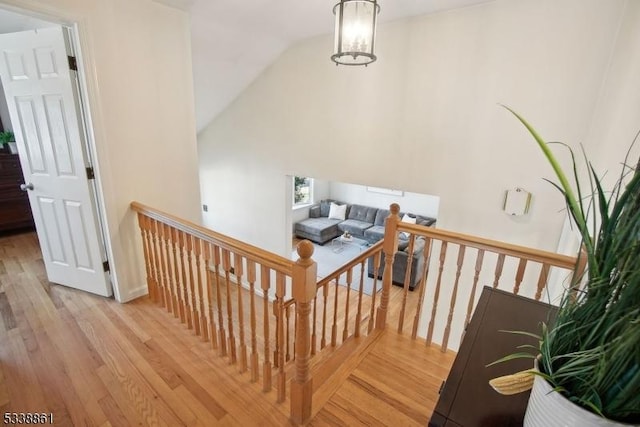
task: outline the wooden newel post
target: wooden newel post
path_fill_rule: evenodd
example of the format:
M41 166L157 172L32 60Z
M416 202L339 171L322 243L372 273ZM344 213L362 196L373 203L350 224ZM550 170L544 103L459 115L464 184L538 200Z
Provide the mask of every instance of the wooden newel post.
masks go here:
M311 327L310 323L311 303L315 297L316 293L317 267L316 262L311 259L314 249L313 244L306 240L298 244L297 251L299 258L293 268L292 281L292 293L295 300L296 312L295 373L291 385L291 407L290 412L292 421L297 424L305 424L311 416L312 402L312 379L310 373L309 365L311 350Z
M382 292L379 305L377 309L375 329L384 329L386 326L386 320L388 309L390 290L392 285L393 267L394 258L398 245L398 235L397 228L400 221L399 212L400 208L398 204L394 203L390 207L391 214L385 219L385 232L383 245L384 261L384 266L382 282Z

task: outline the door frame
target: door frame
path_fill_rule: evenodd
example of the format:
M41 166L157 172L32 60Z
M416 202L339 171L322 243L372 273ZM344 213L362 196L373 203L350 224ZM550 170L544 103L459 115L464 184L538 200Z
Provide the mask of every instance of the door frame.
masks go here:
M119 302L123 301L118 282L116 259L114 255L106 208L107 204L101 170L101 158L97 149L96 140L104 141L103 126L99 125L101 116L97 78L92 67L84 65L94 64L92 52L86 41L89 37L86 31L87 24L84 18L72 15L53 6L37 4L29 0L2 0L0 8L13 12L47 21L70 29L69 34L72 47L76 59L79 96L83 117L79 117L85 136L85 148L89 162L93 166L95 178L93 184L95 192L95 206L102 235L100 239L104 245L110 269L109 275L115 299Z

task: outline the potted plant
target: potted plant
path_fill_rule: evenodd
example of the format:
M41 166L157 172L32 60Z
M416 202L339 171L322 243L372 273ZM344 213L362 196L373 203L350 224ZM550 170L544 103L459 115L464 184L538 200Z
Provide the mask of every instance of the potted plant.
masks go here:
M2 146L7 145L11 154L17 154L17 148L14 135L12 131L4 131L0 132L0 146Z
M548 145L532 127L518 114L507 107L527 129L540 147L553 169L559 182L553 184L564 196L568 211L581 237L583 250L575 267L587 258L585 276L576 273L571 287L562 298L555 321L547 327L543 324L538 346L532 354L525 352L510 355L494 363L521 357L537 358L537 370L530 371L535 378L525 420L525 426L547 426L558 425L575 426L640 424L640 161L633 167L625 161L620 178L611 191L606 191L591 164L587 161L590 192L586 193L578 178L578 169L573 155L572 184ZM497 387L511 386L516 382L526 382L521 372L512 376L495 379ZM559 405L565 405L570 413L560 413Z

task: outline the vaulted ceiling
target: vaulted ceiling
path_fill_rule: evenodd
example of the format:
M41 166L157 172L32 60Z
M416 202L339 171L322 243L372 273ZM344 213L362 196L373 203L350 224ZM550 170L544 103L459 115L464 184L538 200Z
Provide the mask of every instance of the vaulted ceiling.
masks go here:
M332 9L337 0L195 0L186 5L191 17L193 66L197 130L201 130L233 101L252 81L288 47L305 38L333 32L334 23ZM381 0L379 22L386 22L409 16L424 14L487 2L487 0ZM329 60L331 52L317 52Z

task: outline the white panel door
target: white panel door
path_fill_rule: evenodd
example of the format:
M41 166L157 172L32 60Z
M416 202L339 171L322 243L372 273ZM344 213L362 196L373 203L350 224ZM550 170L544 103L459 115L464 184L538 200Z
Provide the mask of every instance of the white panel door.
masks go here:
M49 281L109 297L112 291L108 275L103 269L104 251L95 209L93 189L86 172L87 159L76 94L68 61L64 30L60 27L0 35L0 71L25 180L23 189L27 189Z

